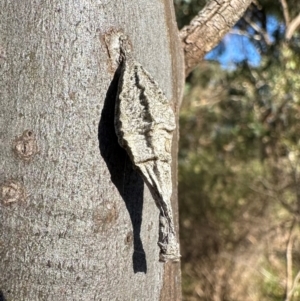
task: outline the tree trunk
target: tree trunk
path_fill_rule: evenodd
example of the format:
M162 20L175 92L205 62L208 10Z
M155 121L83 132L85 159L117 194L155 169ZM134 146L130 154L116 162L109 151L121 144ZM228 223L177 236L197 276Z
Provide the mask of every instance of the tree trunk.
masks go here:
M1 215L0 220L0 300L166 300L181 300L179 263L159 263L158 231L159 223L159 211L149 191L139 174L134 170L127 154L118 144L114 128L114 106L117 90L118 75L115 71L117 67L107 44L108 37L115 32L122 32L128 36L131 42L133 55L153 76L169 99L176 114L183 87L184 74L183 59L171 0L138 1L120 0L41 1L1 0L0 5L0 154L1 161L0 178ZM176 225L178 220L177 209L177 183L176 166L178 133L173 138L172 160L173 193L172 202Z

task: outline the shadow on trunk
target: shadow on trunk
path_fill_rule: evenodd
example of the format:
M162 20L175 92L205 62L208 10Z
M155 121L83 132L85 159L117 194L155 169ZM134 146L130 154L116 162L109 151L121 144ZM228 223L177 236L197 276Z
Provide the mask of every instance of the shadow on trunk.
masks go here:
M6 301L5 297L2 291L0 289L0 301Z
M115 103L117 94L117 90L119 75L119 70L117 70L107 92L100 120L98 132L99 146L101 155L105 161L111 176L111 180L117 188L125 203L130 216L133 228L134 253L133 254L133 269L135 273L140 272L147 273L147 266L145 253L140 236L142 220L144 182L136 170L134 170L131 162L125 150L119 146L114 127Z

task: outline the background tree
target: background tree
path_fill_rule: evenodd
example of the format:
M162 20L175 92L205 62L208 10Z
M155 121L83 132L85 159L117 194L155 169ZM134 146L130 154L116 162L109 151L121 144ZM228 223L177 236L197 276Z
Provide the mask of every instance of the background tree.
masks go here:
M1 161L0 180L1 204L0 269L1 300L181 300L179 265L168 263L164 265L158 262L158 211L148 190L132 166L126 153L118 145L113 124L118 75L114 44L110 43L116 33L122 32L129 37L135 58L152 74L168 97L174 110L178 114L184 79L182 48L178 35L171 1L99 1L83 0L72 3L58 0L49 2L3 0L0 4L0 82L1 100L0 153ZM229 28L222 20L216 22L234 6L227 24L234 24L249 4L250 0L240 1L213 1L200 17L207 20L207 39L214 31L209 31L211 19L224 28L211 45L215 44ZM176 191L176 166L177 140L176 134L173 143L173 207L177 220ZM186 35L181 35L183 43L192 46L198 39L185 39L191 31L187 29ZM189 71L199 62L193 57L193 64L189 64ZM193 46L184 53L193 54ZM207 46L201 54L210 50Z
M181 239L183 254L183 288L185 300L298 300L300 292L299 281L300 276L299 255L299 87L299 29L297 25L300 9L299 4L291 1L261 1L255 6L251 6L242 18L209 57L213 62L204 62L188 77L181 115L181 133L179 159L179 194L181 218ZM177 2L177 8L183 6L187 12L199 3ZM180 19L182 10L177 14Z

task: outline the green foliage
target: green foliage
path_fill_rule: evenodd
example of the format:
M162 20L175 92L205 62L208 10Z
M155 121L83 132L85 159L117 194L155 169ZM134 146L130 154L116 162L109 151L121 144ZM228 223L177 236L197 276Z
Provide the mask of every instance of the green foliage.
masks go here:
M177 18L178 27L181 29L184 26L188 24L191 20L205 5L207 1L205 0L174 0L174 2Z
M283 20L283 11L282 6L280 1L268 0L260 0L259 3L262 9L269 14L275 15L278 20ZM287 5L289 9L289 13L291 18L295 18L299 12L300 10L300 2L298 1L290 0L286 0Z
M300 270L300 240L299 231L300 203L299 179L300 155L300 76L299 72L300 60L300 47L296 38L288 43L280 39L262 54L262 62L258 69L250 68L246 62L242 63L233 71L222 70L217 63L203 62L188 79L180 119L179 186L181 240L183 259L183 282L184 300L222 300L265 301L284 300L286 293L287 247L289 236L293 237L291 262L293 281ZM295 289L289 301L299 300L300 285L295 282Z

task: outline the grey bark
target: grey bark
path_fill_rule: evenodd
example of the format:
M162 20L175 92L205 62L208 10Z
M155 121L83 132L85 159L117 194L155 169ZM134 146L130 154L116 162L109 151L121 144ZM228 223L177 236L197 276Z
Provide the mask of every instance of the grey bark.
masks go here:
M181 29L180 34L184 51L186 76L195 68L208 52L214 48L224 36L242 16L247 8L251 4L252 0L210 0L207 4L190 23L189 25Z
M159 213L151 194L133 167L128 156L118 144L114 129L114 107L118 76L111 61L104 36L113 30L122 30L130 37L135 57L155 78L171 102L176 114L182 92L184 76L183 60L171 1L125 0L38 1L2 0L0 4L0 227L0 300L16 300L177 300L181 300L179 264L159 262L158 231L158 219ZM176 225L178 222L176 176L177 133L172 144L172 169L173 189L172 202Z

